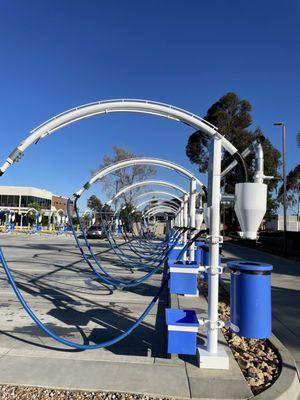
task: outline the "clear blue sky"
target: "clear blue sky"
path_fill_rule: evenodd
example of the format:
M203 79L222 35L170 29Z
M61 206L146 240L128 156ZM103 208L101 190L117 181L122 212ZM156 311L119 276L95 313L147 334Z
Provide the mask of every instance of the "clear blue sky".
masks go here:
M300 108L300 1L265 0L261 1L224 1L132 0L128 1L80 0L56 0L46 1L0 0L0 164L31 129L48 118L69 108L96 100L116 98L142 98L166 102L189 110L203 116L210 105L227 92L232 90L252 103L254 126L260 126L276 147L281 147L280 130L271 125L276 119L287 122L288 169L292 168L299 160L300 151L296 147L296 133L300 128L299 114ZM191 131L190 127L156 117L136 115L116 114L91 118L62 129L29 149L20 163L13 166L1 180L1 185L28 185L45 188L59 194L68 195L79 188L88 178L91 170L97 167L105 153L110 153L113 145L121 145L141 155L159 157L172 160L194 170L185 155L185 145Z

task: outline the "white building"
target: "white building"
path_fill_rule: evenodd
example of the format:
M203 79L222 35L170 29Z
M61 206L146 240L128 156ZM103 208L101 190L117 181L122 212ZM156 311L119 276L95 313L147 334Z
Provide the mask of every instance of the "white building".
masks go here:
M283 231L284 226L283 215L277 215L277 218L271 220L266 223L266 230L279 231ZM287 215L287 231L297 232L300 231L300 225L296 215Z
M28 204L37 203L41 208L41 212L43 216L48 217L49 224L54 219L50 217L54 216L59 210L66 216L66 208L67 198L65 197L54 195L49 191L42 189L32 187L14 186L0 186L0 222L2 223L6 222L6 218L4 214L1 215L1 210L3 211L8 209L14 212L16 217L15 222L22 224L22 220L29 209ZM71 210L72 214L73 210Z
M16 212L26 212L28 209L28 204L32 203L36 203L40 205L44 211L51 210L52 197L52 193L46 190L32 187L10 186L0 186L0 208L4 208L6 207Z

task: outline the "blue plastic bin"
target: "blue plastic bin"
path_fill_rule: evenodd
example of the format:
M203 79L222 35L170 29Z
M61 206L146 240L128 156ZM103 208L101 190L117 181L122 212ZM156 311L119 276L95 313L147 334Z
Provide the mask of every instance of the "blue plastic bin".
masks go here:
M168 330L168 354L185 354L192 355L196 354L197 342L197 334L199 326L199 322L195 311L190 310L166 309L166 322Z
M198 265L196 261L175 261L169 263L170 280L169 281L169 289L171 294L181 294L198 295L198 284L197 280L198 276Z
M264 339L270 337L272 328L271 325L271 277L272 265L258 262L240 260L238 261L232 261L228 263L231 273L230 301L231 315L230 314L231 329L240 336L256 339Z
M169 253L168 258L170 262L172 262L176 261L178 256L184 247L183 243L182 245L178 245L174 246L172 250ZM182 256L178 259L181 260L183 259L183 253Z

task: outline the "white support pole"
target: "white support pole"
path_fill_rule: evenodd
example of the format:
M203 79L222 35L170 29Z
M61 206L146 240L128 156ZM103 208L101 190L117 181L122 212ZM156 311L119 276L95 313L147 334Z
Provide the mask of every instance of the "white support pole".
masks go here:
M184 196L183 211L183 221L184 227L188 227L189 222L188 217L188 198L189 196L185 194ZM187 230L184 234L184 243L188 242L187 241Z
M179 213L180 217L180 227L183 227L184 226L183 211L183 205L181 205L180 214Z
M210 268L208 278L208 319L209 321L207 339L207 351L210 353L218 353L218 307L219 285L219 277L218 273L219 265L219 250L220 228L220 197L221 169L221 151L222 145L220 139L214 139L211 144L209 171L209 179L208 206L210 210L209 242Z
M189 227L191 228L195 228L196 224L196 180L191 178L190 182L190 186L189 207ZM194 252L195 248L194 243L190 246L190 261L194 261L195 257ZM190 239L192 236L192 231L190 231Z
M208 237L210 257L208 279L208 310L207 333L207 339L206 348L202 346L198 347L199 365L200 368L216 369L229 369L229 358L227 353L223 346L218 343L218 307L219 285L219 257L220 225L220 201L221 195L220 191L221 173L221 151L222 147L220 139L216 139L211 142L210 148L208 186L208 201L207 205L210 212L209 233Z

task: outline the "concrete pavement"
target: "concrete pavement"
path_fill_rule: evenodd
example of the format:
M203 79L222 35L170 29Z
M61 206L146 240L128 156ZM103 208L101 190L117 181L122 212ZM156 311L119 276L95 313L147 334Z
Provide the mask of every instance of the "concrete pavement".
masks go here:
M230 371L200 370L196 365L196 357L168 357L166 344L167 340L164 313L169 300L166 290L159 302L139 327L126 339L108 348L91 351L78 351L64 347L41 332L22 309L1 270L0 279L0 384L10 384L55 387L65 389L100 390L147 394L153 396L189 399L194 398L245 399L251 397L251 392L230 352ZM118 335L131 325L146 307L160 286L162 274L157 274L140 286L122 290L115 290L99 284L92 276L87 266L82 260L72 238L39 236L29 237L18 235L0 235L0 244L21 290L26 299L44 323L51 329L69 339L82 343L103 341ZM103 260L110 273L116 276L135 278L140 277L145 271L132 272L124 267L104 241L96 241L93 248ZM196 298L178 298L178 306L196 308L198 312L204 313L207 306L203 297ZM133 261L138 262L128 248L124 247L124 251L131 256ZM203 331L199 336L199 341L203 341Z

